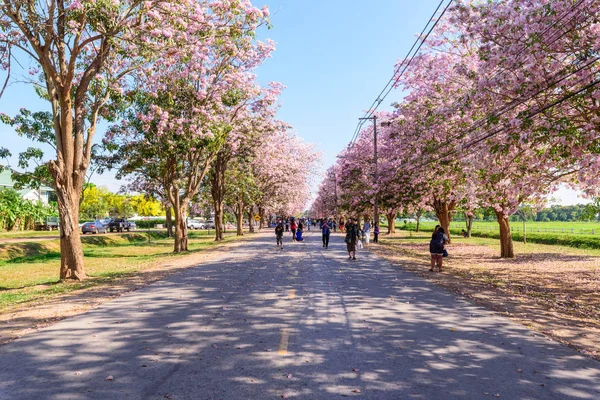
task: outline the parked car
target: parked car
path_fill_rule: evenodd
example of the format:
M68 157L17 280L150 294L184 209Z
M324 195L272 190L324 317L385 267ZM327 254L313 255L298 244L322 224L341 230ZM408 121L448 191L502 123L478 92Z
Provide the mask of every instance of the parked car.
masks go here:
M197 220L193 219L188 219L187 222L187 228L190 229L205 229L205 224Z
M97 220L96 221L84 223L82 227L82 232L83 234L90 233L94 234L103 233L107 233L107 226L102 223L101 221Z
M214 220L210 219L205 222L205 229L215 229L215 224Z
M125 218L116 218L118 219L113 219L108 225L110 232L114 232L115 231L119 232L135 230L137 229L137 227L134 222L127 221Z

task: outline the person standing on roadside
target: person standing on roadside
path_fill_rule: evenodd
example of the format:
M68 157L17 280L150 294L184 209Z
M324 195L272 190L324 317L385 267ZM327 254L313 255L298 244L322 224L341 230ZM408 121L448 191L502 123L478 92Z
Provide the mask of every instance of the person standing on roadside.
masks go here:
M290 229L292 234L292 241L295 242L296 240L296 234L297 228L296 221L294 220L292 220L290 225Z
M446 241L446 237L445 232L443 228L440 227L435 230L430 243L431 267L430 272L434 272L435 267L438 266L438 272L442 272L442 267L444 248Z
M371 227L369 219L367 218L364 223L363 229L364 233L364 240L366 245L368 245L370 240L370 231Z
M347 245L347 249L349 256L349 260L356 260L356 250L357 242L359 239L359 228L354 222L353 218L349 218L348 222L345 226L346 234L345 238L345 242Z
M323 247L327 249L328 247L330 236L331 231L329 226L325 221L322 225L322 235Z

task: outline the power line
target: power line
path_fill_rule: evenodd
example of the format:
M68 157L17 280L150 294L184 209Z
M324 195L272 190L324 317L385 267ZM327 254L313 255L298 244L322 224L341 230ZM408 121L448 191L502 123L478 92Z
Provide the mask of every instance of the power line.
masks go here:
M413 44L405 57L399 66L395 69L394 73L367 111L363 118L370 118L388 95L406 71L413 60L425 42L437 25L454 0L451 0L444 9L439 18L435 19L438 12L446 0L441 0L425 26ZM357 138L365 122L365 119L361 119L358 124L349 146L352 146ZM433 21L433 25L425 35L425 33ZM408 58L409 62L405 62Z

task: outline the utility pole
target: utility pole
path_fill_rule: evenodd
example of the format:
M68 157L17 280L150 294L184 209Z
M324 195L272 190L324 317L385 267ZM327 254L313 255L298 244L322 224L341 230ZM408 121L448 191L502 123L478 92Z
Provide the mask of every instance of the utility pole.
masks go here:
M359 118L359 120L373 120L374 138L374 184L377 185L378 183L378 163L377 128L377 116L373 115L372 117L364 118ZM378 193L378 190L375 191L374 206L374 219L373 224L375 225L379 223Z
M334 218L337 220L338 216L338 205L337 186L337 176L335 172L333 172L334 184L334 192L335 200L334 204L335 208L334 212L335 216Z

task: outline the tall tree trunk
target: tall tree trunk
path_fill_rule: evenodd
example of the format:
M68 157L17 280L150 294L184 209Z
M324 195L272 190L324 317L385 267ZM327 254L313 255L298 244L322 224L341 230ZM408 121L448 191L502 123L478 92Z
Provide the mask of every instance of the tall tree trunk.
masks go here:
M501 212L496 211L495 210L500 229L501 258L514 258L514 251L512 237L509 223L508 216Z
M172 209L170 205L169 204L166 208L166 225L167 229L168 237L174 237L173 227L172 214Z
M448 202L437 199L434 199L433 206L440 225L444 230L449 239L451 243L450 224L453 215L452 212L455 207L455 203L453 202L448 203Z
M235 208L236 222L237 232L237 236L243 236L243 226L244 212L244 208L243 204L238 203L238 204Z
M259 230L260 230L264 229L265 223L265 210L261 207L259 207L259 217L260 215Z
M211 186L211 192L213 200L213 204L215 211L215 241L219 241L223 240L223 223L225 184L225 177L227 158L222 150L216 157L213 166L213 172Z
M60 279L82 280L86 278L80 232L78 224L79 214L79 199L81 194L83 181L81 173L73 170L73 155L70 151L67 155L67 160L63 160L58 153L57 156L59 163L53 162L50 163L50 171L52 174L57 197L59 215L60 235L61 262L60 273ZM72 133L72 118L69 112L69 118L68 128ZM66 163L63 161L71 161L71 163Z
M396 212L394 211L395 212L390 212L386 213L386 216L388 224L388 232L386 233L390 234L395 233L395 222Z
M253 208L250 208L247 213L248 217L249 229L249 233L253 233L255 232L254 225L255 222L253 216Z
M187 207L183 205L179 205L178 207L175 207L175 233L174 252L177 253L188 251L188 236L186 220L186 211Z
M82 280L86 277L82 247L78 223L79 209L79 192L71 187L59 185L57 189L58 206L60 225L60 244L61 256L60 279L63 280L67 279Z
M223 201L213 200L213 204L215 212L215 216L214 220L215 224L215 241L220 241L224 239L223 232Z
M467 237L470 238L472 229L474 216L469 214L470 213L464 212L465 216Z

